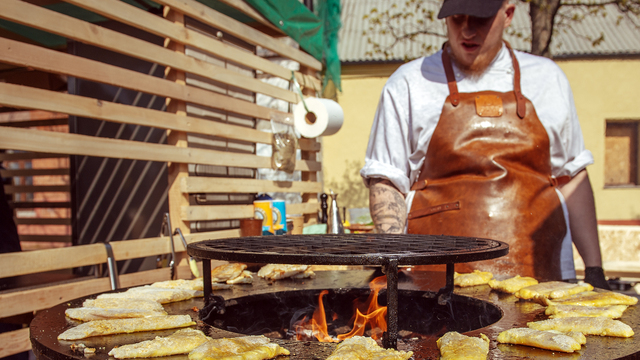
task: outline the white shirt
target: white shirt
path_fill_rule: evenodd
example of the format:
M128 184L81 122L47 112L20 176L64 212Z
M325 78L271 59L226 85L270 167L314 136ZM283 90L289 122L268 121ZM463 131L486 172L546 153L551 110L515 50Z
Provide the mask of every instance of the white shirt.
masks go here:
M413 194L409 187L416 181L432 136L439 119L443 104L449 93L441 57L441 50L431 56L418 59L403 65L389 78L383 89L371 131L364 166L360 173L368 187L370 178L387 178L407 197L407 205L410 210ZM520 67L522 92L533 104L537 115L549 135L552 175L558 177L566 175L573 176L593 162L592 154L585 146L573 99L573 95L566 77L559 67L550 59L515 51ZM497 91L504 92L513 90L513 67L508 49L504 45L483 75L476 78L467 77L453 64L459 92ZM562 197L558 191L564 209L567 226L567 235L563 244L563 278L575 278L567 210Z

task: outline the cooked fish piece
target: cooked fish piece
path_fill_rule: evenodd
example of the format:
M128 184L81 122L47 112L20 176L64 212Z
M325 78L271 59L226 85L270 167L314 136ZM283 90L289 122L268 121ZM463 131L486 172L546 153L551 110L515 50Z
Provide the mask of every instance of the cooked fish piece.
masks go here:
M291 353L286 349L281 347L277 344L271 343L269 339L263 336L244 336L246 337L214 339L207 341L189 353L188 358L191 360L255 360L270 359L280 355L288 355Z
M281 264L267 264L261 268L258 272L258 276L270 280L276 280L283 279L288 277L292 277L298 274L303 273L309 269L309 265L303 265Z
M234 279L241 275L244 270L246 269L247 265L240 263L229 263L218 266L211 271L212 282L223 283L229 280Z
M467 336L454 331L449 331L440 338L436 342L441 354L440 360L485 360L488 356L490 340L486 335L480 334L480 338Z
M294 274L296 275L291 276L291 278L298 279L311 278L315 278L315 272L310 268L309 268L304 271L300 273Z
M497 340L500 343L504 343L520 345L525 345L554 351L558 351L570 353L581 349L581 344L572 337L571 336L555 332L545 331L528 328L514 328L502 332L498 335Z
M573 305L553 304L546 307L545 314L552 318L575 317L597 317L601 316L615 319L620 318L628 306L626 305L614 305L602 307Z
M574 284L558 281L551 281L549 282L545 282L523 288L516 292L515 296L522 299L533 299L537 297L541 297L553 299L559 298L579 293L581 292L593 290L593 286L587 283L581 284Z
M514 293L525 287L533 285L538 284L537 280L531 277L520 277L519 275L515 275L517 276L501 281L494 279L489 280L488 285L494 290L506 293Z
M226 283L231 285L234 284L251 284L253 281L253 277L251 272L246 270L244 270L239 276L233 279L227 280Z
M153 300L162 304L186 300L203 295L202 291L179 289L170 289L148 286L144 286L131 288L124 292L102 294L97 297L99 299L121 298Z
M163 310L159 311L139 309L127 309L109 308L109 309L94 307L83 307L79 308L70 308L65 310L65 315L70 318L76 320L85 321L111 319L134 318L152 316L160 316L167 315L166 311Z
M83 302L83 307L92 307L110 309L134 309L155 311L162 312L164 311L164 307L158 301L143 299L133 299L121 297L122 298L104 298L88 299Z
M169 289L181 289L203 291L203 278L202 277L191 280L182 280L184 279L162 281L151 284L152 287L155 287ZM212 290L219 290L228 289L232 287L225 284L216 283L212 281Z
M188 328L179 330L167 337L156 337L155 339L127 345L120 346L112 349L108 354L118 359L133 358L140 358L157 357L181 354L187 354L210 339L202 331L194 329Z
M465 287L487 284L493 277L493 274L490 272L483 272L475 269L472 273L467 273L461 274L454 271L454 286Z
M587 292L581 293L574 295L552 300L544 300L542 301L544 305L560 304L565 305L595 306L599 307L613 305L634 305L638 303L638 298L610 291L599 292L591 291Z
M408 360L413 354L413 352L409 351L408 352L391 349L385 349L379 346L376 341L369 337L355 336L341 342L326 360Z
M634 333L631 327L618 320L614 320L606 317L570 317L566 318L558 318L526 323L528 327L537 330L557 330L563 332L575 331L583 333L585 335L595 335L621 337L632 337Z
M189 315L167 315L165 316L159 316L139 318L123 319L93 320L69 329L58 336L58 340L76 340L94 336L98 336L125 333L129 333L154 330L160 330L185 327L191 326L196 324Z

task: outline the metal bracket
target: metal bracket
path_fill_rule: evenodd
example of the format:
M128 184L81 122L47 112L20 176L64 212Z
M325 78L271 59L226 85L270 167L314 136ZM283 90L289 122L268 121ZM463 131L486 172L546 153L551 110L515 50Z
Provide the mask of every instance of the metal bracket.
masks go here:
M107 264L108 268L111 287L112 291L120 288L119 278L117 270L116 262L111 245L108 243L104 243L105 248L107 253Z
M175 279L176 275L177 275L175 267L175 262L176 258L174 241L173 240L173 236L171 222L169 213L165 213L163 219L161 230L161 237L165 236L166 229L168 234L171 248L171 260L169 264L170 270L170 275L171 279Z
M398 323L398 259L389 259L387 263L384 265L384 272L387 278L387 330L383 335L383 346L388 349L390 348L397 349Z

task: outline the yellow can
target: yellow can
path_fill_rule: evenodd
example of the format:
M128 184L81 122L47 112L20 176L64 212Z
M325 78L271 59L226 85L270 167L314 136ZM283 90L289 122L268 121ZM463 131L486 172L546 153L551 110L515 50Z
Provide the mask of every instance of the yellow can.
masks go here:
M272 201L268 200L259 200L254 202L254 218L262 220L262 231L263 235L274 235L273 222Z

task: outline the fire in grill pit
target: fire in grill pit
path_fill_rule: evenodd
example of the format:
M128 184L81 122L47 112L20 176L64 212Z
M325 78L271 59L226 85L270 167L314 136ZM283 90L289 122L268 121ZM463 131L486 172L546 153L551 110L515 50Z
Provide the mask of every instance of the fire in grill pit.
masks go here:
M334 342L358 335L366 335L378 340L386 330L386 278L382 276L374 279L370 284L371 290L363 289L342 289L290 291L246 296L228 301L224 314L213 314L206 322L211 325L224 330L250 335L264 335L274 338L305 340L316 340L322 342ZM425 338L448 331L466 332L484 327L494 323L502 317L502 311L493 304L465 296L453 295L448 304L440 305L436 293L428 291L400 290L398 316L399 334L401 339Z

